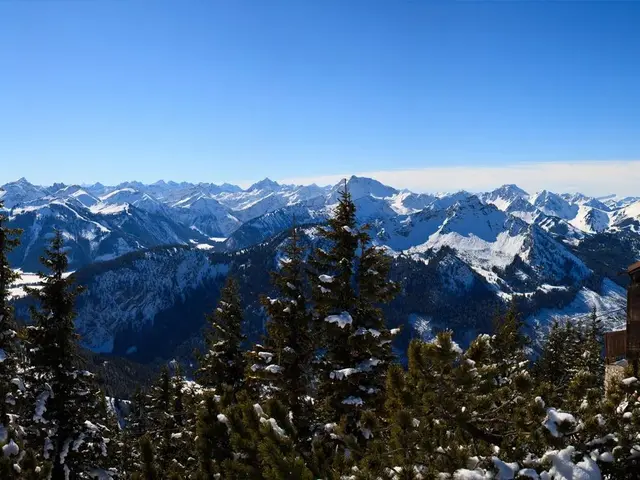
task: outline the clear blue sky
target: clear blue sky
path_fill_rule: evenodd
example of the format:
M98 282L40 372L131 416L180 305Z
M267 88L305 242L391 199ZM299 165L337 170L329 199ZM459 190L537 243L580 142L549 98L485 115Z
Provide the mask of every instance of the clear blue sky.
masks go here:
M24 176L36 183L140 180L150 182L159 179L244 182L263 178L315 177L342 173L460 165L500 166L516 162L538 162L640 159L640 2L494 2L338 0L290 1L160 1L5 1L0 1L0 184Z

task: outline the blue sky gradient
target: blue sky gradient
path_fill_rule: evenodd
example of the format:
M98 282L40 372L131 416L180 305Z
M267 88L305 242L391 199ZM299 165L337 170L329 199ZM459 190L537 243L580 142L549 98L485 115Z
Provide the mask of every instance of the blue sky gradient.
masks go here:
M468 166L498 168L528 163L640 160L640 2L400 2L376 0L278 1L93 1L0 1L0 184L24 176L36 183L140 180L150 182L160 179L247 183L268 176L275 179L312 179L342 174Z

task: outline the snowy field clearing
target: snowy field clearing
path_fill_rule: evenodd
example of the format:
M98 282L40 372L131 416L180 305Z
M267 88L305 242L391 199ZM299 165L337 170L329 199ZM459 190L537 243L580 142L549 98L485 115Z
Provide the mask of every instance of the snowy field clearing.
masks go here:
M13 270L19 274L20 274L20 278L15 281L9 291L10 298L21 298L26 296L27 292L25 291L25 287L40 288L42 287L39 284L40 279L37 273L23 272L19 269ZM64 274L65 278L75 272L69 271Z

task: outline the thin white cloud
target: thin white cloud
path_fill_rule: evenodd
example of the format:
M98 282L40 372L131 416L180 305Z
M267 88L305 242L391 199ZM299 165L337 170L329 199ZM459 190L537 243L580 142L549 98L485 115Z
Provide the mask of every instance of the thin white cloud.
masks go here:
M544 189L560 193L569 192L579 192L593 196L600 196L614 193L623 196L640 196L640 160L627 160L625 161L597 161L518 163L502 166L454 166L430 167L422 169L357 172L322 176L282 179L284 183L306 184L315 183L321 185L334 184L351 174L372 178L396 188L404 188L417 192L438 192L464 190L475 192L489 190L508 183L516 184L531 193Z

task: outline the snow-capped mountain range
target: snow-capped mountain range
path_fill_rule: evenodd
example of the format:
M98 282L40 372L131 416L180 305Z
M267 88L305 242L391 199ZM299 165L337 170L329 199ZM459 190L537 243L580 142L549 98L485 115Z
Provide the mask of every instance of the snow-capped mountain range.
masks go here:
M460 337L488 328L482 324L469 325L469 312L482 311L515 295L525 299L530 326L545 328L549 319L562 314L586 314L593 307L612 312L624 304L624 278L615 274L640 257L640 198L590 197L578 193L526 192L515 185L505 185L489 192L419 193L399 190L368 178L352 177L331 187L284 185L266 179L246 189L231 185L157 182L148 186L134 181L115 186L33 185L23 179L3 185L0 193L12 225L23 229L22 245L13 253L12 262L26 272L37 271L40 254L54 228L61 229L66 239L73 268L89 288L81 303L78 327L88 348L124 354L142 348L135 338L142 332L158 339L163 356L173 354L160 332L172 328L172 342L179 338L186 342L199 327L203 312L198 311L193 323L184 323L180 305L205 305L209 309L212 298L207 291L231 270L242 277L244 287L255 300L268 284L267 270L277 265L277 240L294 224L304 226L310 244L315 241L313 224L322 223L331 212L345 184L356 204L359 222L368 224L374 241L394 257L393 275L404 284L402 296L389 311L396 324L407 325L406 331L425 336L437 328L454 328ZM249 305L251 332L259 332L264 320L257 301ZM173 320L192 327L177 330ZM144 359L160 353L146 350Z
M77 268L95 261L107 260L132 251L167 244L197 245L201 247L231 250L250 246L290 227L292 223L305 224L322 221L330 212L344 183L326 187L314 185L281 185L267 178L245 189L227 184L159 182L149 185L138 182L128 182L115 186L106 186L99 183L87 186L55 184L47 187L34 185L23 179L0 186L0 198L9 212L11 223L24 230L23 245L11 259L25 270L35 269L43 241L55 227L63 231L70 247L72 267ZM551 233L565 229L564 242L574 242L597 232L640 231L640 197L620 198L613 196L598 199L579 194L559 194L546 191L530 194L514 185L505 185L492 191L473 194L464 191L447 194L426 194L394 189L375 180L353 176L345 183L357 205L360 219L373 225L377 242L399 252L455 243L455 233L487 242L486 235L493 235L490 243L500 250L501 233L536 225Z

